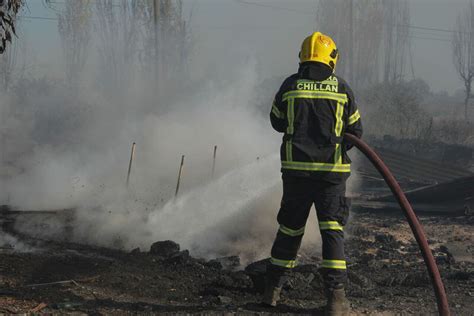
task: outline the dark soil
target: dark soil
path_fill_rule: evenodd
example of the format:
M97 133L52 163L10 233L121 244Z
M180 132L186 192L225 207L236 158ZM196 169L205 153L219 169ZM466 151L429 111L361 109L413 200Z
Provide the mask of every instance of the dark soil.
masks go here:
M7 249L2 252L0 264L0 313L24 313L38 310L42 313L60 313L100 315L134 313L185 314L189 313L206 314L242 313L249 314L322 314L324 302L322 282L319 270L320 257L305 254L300 266L295 269L291 281L284 287L282 303L272 310L259 305L265 265L264 261L254 263L247 267L240 267L238 256L208 261L192 258L186 250L180 250L178 245L171 242L156 244L151 252L142 252L138 249L128 252L55 241L44 242L21 236L21 241L43 250L29 253L18 253ZM348 294L355 314L391 315L396 314L435 314L437 309L430 281L417 246L403 218L379 213L359 213L354 215L348 229L347 249L349 264L349 277ZM468 217L446 218L421 218L424 225L444 280L453 314L460 315L472 315L474 307L473 219ZM58 284L43 284L59 281L68 281Z

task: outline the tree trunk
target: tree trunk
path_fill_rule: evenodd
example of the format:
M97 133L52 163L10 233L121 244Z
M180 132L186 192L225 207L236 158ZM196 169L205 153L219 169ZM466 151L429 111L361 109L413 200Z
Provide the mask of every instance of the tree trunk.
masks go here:
M464 119L467 120L468 118L468 108L469 100L471 96L471 83L472 79L468 79L465 84L466 94L464 102Z

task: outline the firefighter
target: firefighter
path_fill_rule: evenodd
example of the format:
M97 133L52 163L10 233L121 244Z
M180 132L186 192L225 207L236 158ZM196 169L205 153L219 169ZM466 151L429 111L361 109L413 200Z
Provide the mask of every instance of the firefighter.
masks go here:
M344 249L344 227L348 219L350 203L345 196L346 182L350 174L350 161L347 152L352 146L343 142L343 133L351 133L360 138L362 134L361 120L352 91L344 80L333 73L339 57L336 45L330 37L319 32L315 32L304 40L301 47L299 68L297 73L290 76L284 81L275 97L270 114L271 124L276 131L283 133L283 142L280 149L283 186L283 195L277 219L279 228L271 250L270 262L267 268L266 283L263 303L275 307L279 299L282 286L289 277L289 273L296 265L296 259L311 206L315 205L322 241L322 271L327 298L326 315L347 315L350 309L344 288L347 281L346 264Z

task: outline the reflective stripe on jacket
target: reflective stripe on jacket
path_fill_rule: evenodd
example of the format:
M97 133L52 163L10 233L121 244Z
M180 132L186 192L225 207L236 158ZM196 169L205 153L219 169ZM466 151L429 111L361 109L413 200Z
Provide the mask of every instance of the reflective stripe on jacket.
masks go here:
M349 147L343 144L343 136L346 132L351 133L359 137L362 135L362 128L360 114L357 108L352 91L344 80L335 75L323 74L326 70L320 65L312 63L305 63L300 66L299 72L287 78L283 83L274 100L270 115L271 123L275 130L284 133L281 149L282 172L291 171L295 172L312 173L328 172L333 173L350 173L350 160L346 153Z

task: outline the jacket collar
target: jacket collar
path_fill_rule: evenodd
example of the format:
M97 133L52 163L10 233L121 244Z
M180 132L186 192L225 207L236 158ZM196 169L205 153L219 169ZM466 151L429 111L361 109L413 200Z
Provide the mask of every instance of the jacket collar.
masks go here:
M331 68L328 66L322 63L316 62L305 62L300 64L299 68L298 73L302 79L307 79L311 80L322 81L326 79L331 76L333 72Z

